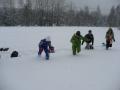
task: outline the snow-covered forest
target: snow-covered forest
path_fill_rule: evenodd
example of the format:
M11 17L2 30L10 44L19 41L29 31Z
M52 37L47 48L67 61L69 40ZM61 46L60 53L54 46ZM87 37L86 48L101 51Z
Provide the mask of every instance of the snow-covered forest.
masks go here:
M108 15L101 13L101 9L99 5L96 9L97 10L91 11L88 6L86 6L82 9L80 9L76 10L74 3L66 3L66 1L64 0L25 0L27 1L22 0L18 0L16 6L15 0L1 0L0 3L2 3L0 6L0 26L38 26L54 26L52 25L59 26L110 26L119 27L120 25L120 4L119 4L116 6L111 7L111 10L110 10Z

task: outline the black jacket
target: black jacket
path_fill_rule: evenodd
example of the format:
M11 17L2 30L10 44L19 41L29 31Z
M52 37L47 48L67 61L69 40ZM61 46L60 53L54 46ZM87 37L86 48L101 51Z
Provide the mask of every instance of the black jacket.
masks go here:
M93 34L89 34L89 33L85 35L86 41L87 43L91 43L91 41L93 46L94 42L94 38Z

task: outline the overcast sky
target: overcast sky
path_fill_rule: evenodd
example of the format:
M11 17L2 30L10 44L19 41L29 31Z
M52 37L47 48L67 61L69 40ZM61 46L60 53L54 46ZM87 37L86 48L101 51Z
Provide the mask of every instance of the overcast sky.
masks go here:
M120 5L120 0L65 0L68 2L72 1L75 5L77 7L83 8L83 7L87 6L92 10L93 10L99 5L101 9L102 13L108 14L110 10L111 7L113 6L117 6L119 2Z

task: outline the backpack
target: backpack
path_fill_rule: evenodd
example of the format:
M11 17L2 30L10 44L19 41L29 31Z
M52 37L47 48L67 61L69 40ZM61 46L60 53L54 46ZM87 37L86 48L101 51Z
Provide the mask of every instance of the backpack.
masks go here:
M18 57L18 51L14 51L12 52L10 57L12 58L13 57Z

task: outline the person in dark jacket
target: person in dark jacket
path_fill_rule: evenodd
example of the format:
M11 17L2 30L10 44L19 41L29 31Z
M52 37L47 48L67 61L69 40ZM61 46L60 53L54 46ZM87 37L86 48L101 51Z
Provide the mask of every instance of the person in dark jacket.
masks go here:
M111 27L110 27L106 33L106 37L105 35L106 41L106 49L107 51L109 47L112 47L112 42L114 41L115 43L114 33Z
M94 49L93 44L94 46L94 37L91 30L90 31L89 29L88 34L87 34L83 37L86 38L86 44L85 49Z
M51 41L49 36L46 38L41 40L39 44L39 48L38 55L41 55L43 51L43 49L46 55L46 60L49 60L49 55L50 51L49 53L49 48L53 47L51 45Z
M74 55L76 55L76 51L78 54L81 50L81 46L82 42L81 44L82 40L84 40L84 38L80 33L80 31L77 31L72 37L70 41L71 41L72 45L73 56Z

